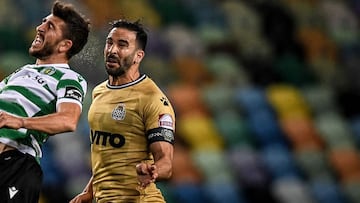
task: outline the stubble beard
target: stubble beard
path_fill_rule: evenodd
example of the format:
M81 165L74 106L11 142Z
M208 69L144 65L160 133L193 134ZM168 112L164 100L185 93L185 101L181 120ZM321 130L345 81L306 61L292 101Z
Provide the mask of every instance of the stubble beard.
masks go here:
M113 77L118 77L124 75L130 68L133 64L133 57L129 56L123 60L123 64L120 60L119 65L119 67L115 68L109 68L109 67L105 65L106 70L108 74L109 75Z
M31 50L31 48L29 48L29 54L34 57L38 59L45 59L50 56L54 53L54 49L53 49L55 45L52 45L47 42L46 41L42 49L38 50Z

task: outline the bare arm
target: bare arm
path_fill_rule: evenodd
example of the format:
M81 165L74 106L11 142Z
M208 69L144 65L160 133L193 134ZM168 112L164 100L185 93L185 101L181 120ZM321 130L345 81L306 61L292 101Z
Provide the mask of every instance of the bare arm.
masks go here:
M173 149L173 145L167 142L155 142L150 145L150 150L152 153L154 157L154 164L152 165L144 163L141 163L136 166L136 170L138 175L138 179L141 187L145 187L149 184L156 181L157 180L164 180L170 178L172 174Z
M155 163L153 164L156 166L158 175L158 179L162 180L163 179L167 179L171 177L172 173L173 150L173 145L167 142L156 142L150 145L150 150L153 154Z
M58 108L58 112L44 116L28 118L16 117L8 114L4 112L0 112L0 127L6 127L16 129L22 128L40 131L47 133L51 135L59 133L74 131L76 130L77 124L81 113L81 109L79 105L73 103L65 102L60 104Z

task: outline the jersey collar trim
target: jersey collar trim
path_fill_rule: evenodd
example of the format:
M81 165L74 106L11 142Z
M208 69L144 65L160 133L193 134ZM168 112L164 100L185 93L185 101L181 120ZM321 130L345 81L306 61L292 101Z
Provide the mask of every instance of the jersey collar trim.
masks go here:
M109 82L107 82L106 86L111 89L118 89L125 88L131 86L132 86L139 83L147 77L144 73L143 75L142 75L136 80L125 84L114 86L109 84Z
M70 68L69 64L64 63L61 63L57 64L38 64L40 65L34 64L30 66L35 67L49 67L47 66L58 68L65 68L70 69Z

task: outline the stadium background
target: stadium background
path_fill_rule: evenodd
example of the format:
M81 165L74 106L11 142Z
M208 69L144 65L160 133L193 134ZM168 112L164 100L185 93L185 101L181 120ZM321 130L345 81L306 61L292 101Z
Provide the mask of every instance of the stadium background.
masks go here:
M89 42L83 51L71 61L75 70L83 74L89 82L89 93L85 103L83 114L77 132L51 137L44 148L45 153L41 163L44 170L44 186L41 203L64 203L83 189L90 175L88 128L86 118L92 88L106 78L103 62L102 53L109 21L123 17L133 20L140 18L149 28L150 34L146 58L142 66L143 72L148 73L168 95L174 106L177 116L176 142L173 179L159 183L169 203L196 203L200 202L223 203L360 203L360 197L360 74L359 67L360 53L359 32L360 0L354 0L187 0L67 0L75 5L92 20L92 30ZM0 79L21 65L35 61L26 54L34 35L35 28L48 13L53 1L43 0L1 0L0 7Z

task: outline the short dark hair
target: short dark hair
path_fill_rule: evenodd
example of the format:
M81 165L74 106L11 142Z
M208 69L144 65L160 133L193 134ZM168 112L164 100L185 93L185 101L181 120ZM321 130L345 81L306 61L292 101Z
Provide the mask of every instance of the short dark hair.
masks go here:
M111 29L116 28L123 28L136 32L136 38L137 46L144 51L146 51L145 50L147 43L147 34L143 25L143 24L140 23L140 20L134 21L136 22L131 22L127 20L123 19L119 19L110 23L111 27Z
M68 60L73 56L81 51L87 42L90 29L90 21L86 18L74 8L72 4L67 4L59 1L55 1L52 8L52 14L55 16L61 18L65 22L66 26L63 32L63 36L65 39L69 39L73 42L72 46L67 53Z

